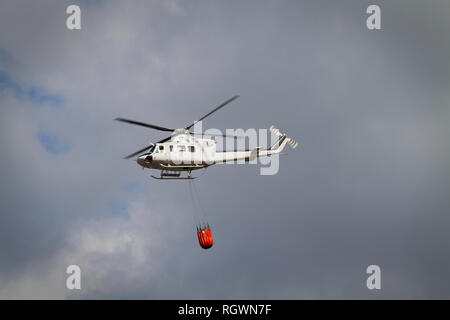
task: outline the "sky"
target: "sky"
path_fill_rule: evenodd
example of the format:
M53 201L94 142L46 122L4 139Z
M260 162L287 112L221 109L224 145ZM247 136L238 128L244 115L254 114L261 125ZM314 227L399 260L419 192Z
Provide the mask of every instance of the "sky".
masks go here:
M450 72L450 3L446 1L253 1L38 1L5 0L0 5L0 299L450 299L450 153L449 98ZM162 133L113 121L117 116L175 128L186 126L237 93L241 97L203 122L203 128L267 128L272 124L299 142L298 148L281 157L277 175L262 176L258 165L221 165L210 168L195 183L215 238L213 249L201 250L195 235L194 208L186 181L156 181L149 176L156 173L140 169L136 162L122 157L166 136ZM72 3L81 7L81 30L66 29L66 7ZM81 290L66 289L66 267L75 263L81 267ZM372 3L381 7L381 30L366 29L366 8ZM378 265L381 270L381 290L367 290L367 266Z

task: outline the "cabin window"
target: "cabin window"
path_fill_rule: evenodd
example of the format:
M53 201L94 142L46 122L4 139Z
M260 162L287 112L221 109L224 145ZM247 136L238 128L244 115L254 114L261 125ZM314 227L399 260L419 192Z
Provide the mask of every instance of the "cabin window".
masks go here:
M195 152L195 146L189 146L189 151L191 152Z
M162 144L160 147L159 145L159 150L162 151L164 151L164 147Z
M178 151L182 152L186 151L186 149L184 145L178 145Z
M174 151L173 150L173 145L170 145L170 152Z

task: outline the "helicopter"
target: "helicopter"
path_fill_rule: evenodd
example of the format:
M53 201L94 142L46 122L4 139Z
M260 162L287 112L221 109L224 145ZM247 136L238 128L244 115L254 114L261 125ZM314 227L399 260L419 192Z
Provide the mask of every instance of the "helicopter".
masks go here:
M278 140L269 149L265 149L261 147L256 147L252 149L232 151L216 151L216 146L217 142L213 139L203 138L204 136L218 136L240 138L235 136L207 134L200 133L202 138L196 138L197 133L189 131L195 124L203 120L239 97L238 94L223 103L193 123L183 128L173 129L133 120L121 118L116 118L115 120L126 123L145 127L161 131L172 132L171 136L149 145L123 158L128 159L138 156L136 161L143 168L160 170L160 177L152 175L152 178L161 180L184 179L194 179L198 177L192 177L192 171L209 167L215 164L241 160L247 162L252 161L259 157L268 156L281 153L287 143L294 149L297 147L298 143L284 133L282 133L272 125L269 129L272 133L278 136ZM186 176L181 175L186 172Z

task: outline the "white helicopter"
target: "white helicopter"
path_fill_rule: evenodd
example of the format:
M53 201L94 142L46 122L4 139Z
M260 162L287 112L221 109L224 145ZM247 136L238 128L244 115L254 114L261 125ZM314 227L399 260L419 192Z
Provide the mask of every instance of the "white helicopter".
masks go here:
M232 161L243 160L247 162L252 161L258 157L267 156L280 153L288 143L294 150L299 143L288 137L273 126L270 126L270 131L279 137L278 141L268 149L260 147L256 147L250 150L226 151L216 151L216 141L212 139L198 138L193 137L199 133L188 131L199 121L201 121L210 115L239 97L235 96L220 105L197 121L184 128L177 129L173 129L122 118L116 118L115 120L158 130L163 131L172 132L172 135L133 153L123 159L129 159L141 153L136 162L143 168L161 170L160 177L151 176L156 179L196 179L191 174L192 171L208 167L215 164L228 162ZM210 136L234 137L236 136L204 134ZM182 172L188 173L185 177L180 176ZM200 135L205 136L201 132Z

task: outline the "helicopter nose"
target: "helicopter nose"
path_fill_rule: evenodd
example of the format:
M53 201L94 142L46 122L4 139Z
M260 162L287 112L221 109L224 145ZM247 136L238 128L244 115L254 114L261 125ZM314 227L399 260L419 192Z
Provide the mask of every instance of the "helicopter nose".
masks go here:
M145 166L150 163L151 163L152 159L152 156L148 155L146 155L138 157L137 162L140 165L144 167Z

